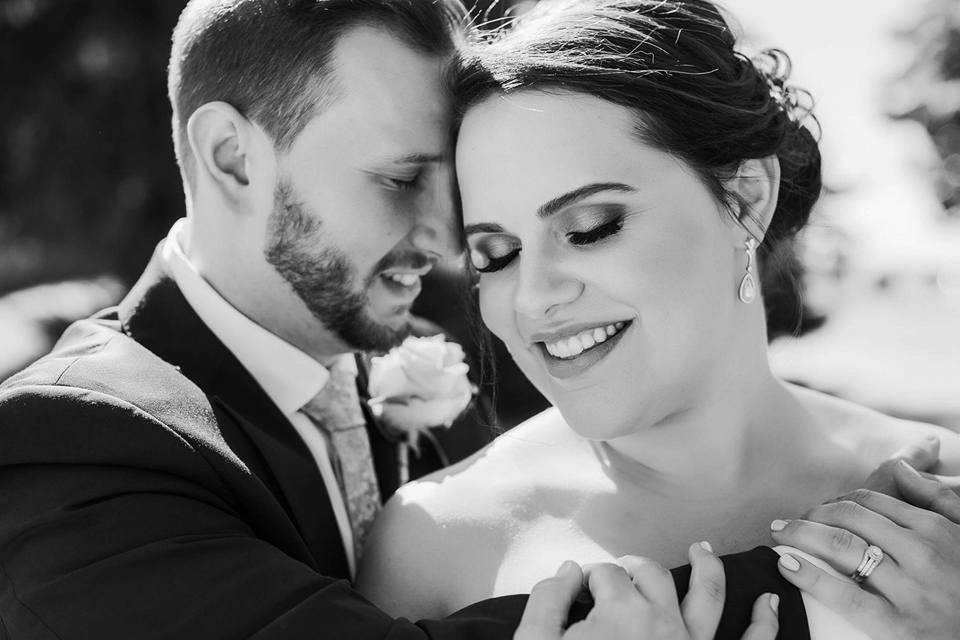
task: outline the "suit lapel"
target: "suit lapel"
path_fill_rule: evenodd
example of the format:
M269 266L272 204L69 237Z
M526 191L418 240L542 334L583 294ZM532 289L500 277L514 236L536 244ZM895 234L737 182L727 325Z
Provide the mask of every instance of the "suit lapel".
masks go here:
M265 458L273 471L280 489L288 505L291 516L313 555L317 568L326 575L348 578L349 570L339 530L326 488L312 456L297 433L272 402L259 390L259 386L247 375L247 380L234 387L229 399L218 394L213 400L232 414L241 428Z
M310 453L295 429L241 364L200 319L189 305L170 275L166 272L158 249L144 274L118 308L123 331L165 361L177 367L181 373L204 391L220 411L230 416L238 429L228 430L221 424L225 440L277 498L297 527L319 570L336 577L348 577L347 564L333 511L322 479Z

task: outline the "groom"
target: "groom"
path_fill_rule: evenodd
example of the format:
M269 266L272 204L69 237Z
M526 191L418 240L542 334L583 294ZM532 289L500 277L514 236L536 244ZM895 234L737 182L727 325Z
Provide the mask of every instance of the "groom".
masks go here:
M169 73L175 147L186 194L187 217L174 225L133 289L119 306L70 327L51 354L0 385L0 637L31 638L503 638L511 636L525 605L522 599L488 603L441 622L393 621L350 588L358 546L380 502L396 489L396 450L367 414L356 377L365 373L356 351L388 349L408 333L421 280L440 260L459 254L450 153L450 101L443 81L465 18L457 0L197 0L188 4L174 33ZM426 451L419 474L441 466L439 451ZM566 595L545 593L538 601L557 610ZM634 615L615 602L597 618Z
M450 160L450 106L443 82L464 17L457 0L197 0L187 6L174 34L169 77L176 154L183 176L188 216L174 225L135 287L119 306L69 328L52 353L0 387L0 637L59 638L305 638L509 638L525 603L519 598L482 603L442 622L393 621L350 589L357 548L377 504L396 488L393 448L361 408L354 351L387 349L408 332L421 278L442 259L459 253ZM593 617L634 615L614 602Z
M411 330L411 309L425 275L440 261L460 253L451 162L451 106L444 81L466 18L458 0L195 0L187 5L174 33L169 73L174 143L186 195L187 217L175 223L136 285L118 307L70 327L51 354L2 384L0 399L0 638L95 638L501 638L511 636L525 605L521 598L489 602L444 621L415 624L383 615L349 588L359 545L379 502L395 491L397 474L395 449L366 413L358 391L358 351L388 349ZM615 601L596 618L635 615ZM440 466L440 453L427 450L420 474ZM557 610L565 595L545 593L539 601Z

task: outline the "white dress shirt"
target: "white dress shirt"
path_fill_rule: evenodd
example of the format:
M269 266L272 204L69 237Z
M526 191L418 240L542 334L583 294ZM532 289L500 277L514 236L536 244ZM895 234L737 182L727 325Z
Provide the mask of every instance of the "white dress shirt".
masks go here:
M342 539L351 576L355 576L356 566L352 532L343 499L330 459L325 436L300 409L324 387L329 379L329 372L322 364L284 340L252 321L223 298L200 274L181 248L189 242L191 227L189 219L182 218L173 225L163 245L162 256L171 275L190 306L204 323L246 369L298 432L312 455L325 484ZM353 354L344 354L337 357L332 366L357 369Z

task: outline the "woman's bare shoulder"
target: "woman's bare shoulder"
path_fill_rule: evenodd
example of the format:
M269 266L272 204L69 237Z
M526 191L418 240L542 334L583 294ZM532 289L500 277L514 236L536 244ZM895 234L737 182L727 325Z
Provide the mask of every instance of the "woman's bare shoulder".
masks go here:
M942 426L891 416L861 405L816 391L797 388L796 394L838 441L869 458L881 461L911 445L920 445L927 437L937 437L940 443L940 472L960 473L960 435Z
M538 472L538 461L554 457L567 450L572 441L569 431L555 409L548 409L500 435L490 444L466 459L408 484L400 489L395 499L405 504L414 505L445 521L465 519L474 520L493 517L520 501L544 479Z
M529 506L535 480L529 473L530 449L544 446L553 419L547 411L501 435L489 445L463 461L400 487L379 514L364 553L357 580L359 590L386 612L411 618L436 617L450 614L456 607L450 603L462 601L462 590L471 588L463 576L480 576L484 567L498 567L516 526Z

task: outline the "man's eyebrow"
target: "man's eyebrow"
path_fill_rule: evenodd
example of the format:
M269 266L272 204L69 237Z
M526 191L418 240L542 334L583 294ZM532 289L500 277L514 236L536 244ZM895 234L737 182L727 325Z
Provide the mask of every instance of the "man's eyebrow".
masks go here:
M614 183L606 182L604 183L591 183L570 191L552 199L539 207L537 211L537 216L541 218L545 218L570 205L577 201L603 191L632 192L636 190L635 188L623 183Z
M443 153L412 153L404 155L390 158L389 162L393 164L423 164L442 161L447 158L447 154Z
M475 224L464 225L464 234L467 236L477 233L503 233L504 229L501 225L493 223L479 223Z

